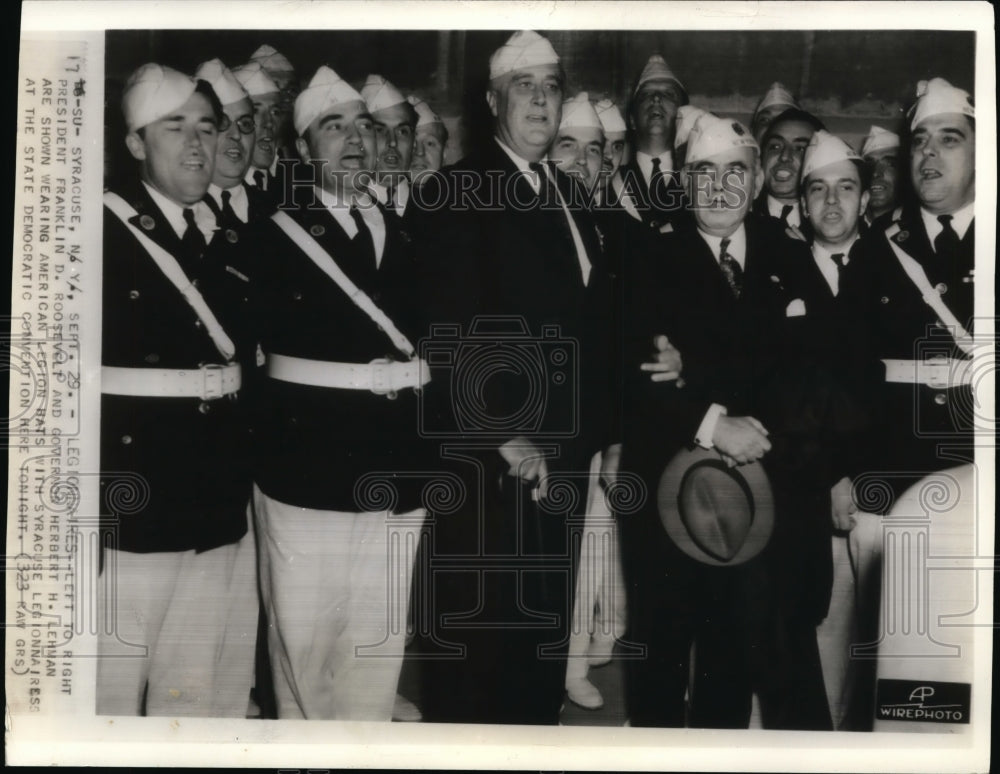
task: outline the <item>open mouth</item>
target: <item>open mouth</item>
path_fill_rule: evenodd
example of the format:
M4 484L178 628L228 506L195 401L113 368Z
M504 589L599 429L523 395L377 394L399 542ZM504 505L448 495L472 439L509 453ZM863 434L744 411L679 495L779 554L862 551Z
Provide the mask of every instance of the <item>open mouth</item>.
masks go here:
M942 175L938 170L930 168L922 168L920 171L920 176L922 180L931 180L940 178Z
M181 166L185 169L191 171L201 171L205 169L205 160L198 158L190 158L183 161Z
M886 192L886 187L881 184L871 184L870 189L871 193L876 193L880 194Z
M772 173L772 178L778 182L787 182L792 180L794 176L794 172L786 168L776 168Z
M340 163L342 168L351 169L361 169L364 163L364 156L360 154L350 154L340 157Z
M232 161L237 162L244 160L245 156L242 147L233 147L224 151L224 155Z
M384 165L394 167L398 166L400 162L400 158L397 154L393 153L389 153L382 156L382 161Z
M825 213L822 218L824 222L839 222L843 220L843 214L838 211L829 211Z
M544 124L548 124L548 117L545 115L527 115L526 120L532 123Z

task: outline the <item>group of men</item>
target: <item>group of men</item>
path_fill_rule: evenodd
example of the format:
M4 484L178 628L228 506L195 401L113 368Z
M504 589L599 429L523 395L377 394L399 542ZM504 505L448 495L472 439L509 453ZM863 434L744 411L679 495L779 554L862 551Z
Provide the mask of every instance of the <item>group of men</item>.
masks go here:
M920 84L904 138L874 126L859 155L775 83L760 104L751 128L689 105L687 91L659 54L649 57L623 115L611 101L567 96L560 59L546 37L517 32L491 56L487 102L495 126L459 163L443 168L444 123L425 102L370 74L359 91L325 65L300 90L289 60L267 45L232 71L216 58L189 76L155 63L136 69L124 88L125 142L139 169L132 189L106 193L102 384L102 484L111 538L104 563L113 624L101 638L105 654L144 647L145 657L100 660L97 710L103 714L244 716L257 662L256 688L271 683L278 718L391 720L411 613L424 721L556 724L565 698L596 708L602 697L573 664L606 662L616 638L628 649L627 710L631 725L747 727L755 693L765 728L833 728L815 632L830 603L832 534L854 526L853 483L874 470L897 492L926 474L971 459L969 344L973 306L974 113L968 94L938 78ZM655 493L664 468L681 450L711 448L728 467L763 465L774 493L774 534L758 556L734 566L700 562L678 548L662 525ZM624 480L642 482L618 516L599 589L578 595L579 540L596 501ZM139 506L111 497L121 475L139 477L146 491ZM255 648L261 609L266 648Z

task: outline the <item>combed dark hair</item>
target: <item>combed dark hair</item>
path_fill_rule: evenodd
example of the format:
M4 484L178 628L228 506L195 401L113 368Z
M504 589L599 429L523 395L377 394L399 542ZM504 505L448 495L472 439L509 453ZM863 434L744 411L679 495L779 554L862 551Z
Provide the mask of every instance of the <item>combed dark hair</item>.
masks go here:
M774 127L781 123L789 121L798 121L809 124L816 131L825 130L824 124L815 116L807 111L797 108L789 108L776 116L769 125L764 136L764 140L771 133Z
M197 79L196 84L195 93L199 93L206 97L211 105L216 122L217 127L221 127L225 120L225 114L221 103L218 97L209 83L202 79Z

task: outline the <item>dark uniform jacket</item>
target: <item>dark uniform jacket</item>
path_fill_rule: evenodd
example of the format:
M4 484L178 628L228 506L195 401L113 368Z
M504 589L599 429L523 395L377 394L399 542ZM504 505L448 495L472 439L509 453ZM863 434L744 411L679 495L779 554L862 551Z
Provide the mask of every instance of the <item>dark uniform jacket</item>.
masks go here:
M102 511L112 529L117 529L119 548L135 552L206 550L236 541L246 533L246 509L250 493L245 416L236 395L202 402L200 398L131 397L103 394L101 408L101 463ZM131 368L195 369L204 364L220 364L224 361L197 315L117 216L105 208L102 325L102 365ZM179 237L140 184L121 195L139 212L130 221L176 258L188 277L195 281L210 308L220 320L234 301L226 294L213 266L200 256L185 254Z
M467 491L464 506L452 514L434 514L429 554L432 562L450 559L451 566L431 573L431 652L440 656L439 642L462 643L462 657L422 661L424 719L439 722L556 724L564 693L566 639L572 610L574 567L570 534L573 517L583 511L590 457L608 441L609 288L597 233L585 207L573 207L573 217L592 267L586 286L565 213L544 186L539 196L501 147L491 140L484 150L443 171L420 196L421 202L447 201L441 208L412 215L421 249L421 295L428 301L426 326L448 324L461 329L462 338L433 337L437 350L450 350L453 357L440 359L427 395L436 390L436 429L455 431L440 440L459 450L450 454ZM519 434L555 452L546 462L551 475L568 477L546 502L534 503L530 486L511 476L498 448ZM547 173L567 202L584 202L585 196L565 174L550 167ZM447 626L444 617L476 610ZM470 405L479 410L456 416L456 408ZM470 330L479 315L479 329Z
M893 488L897 495L917 477L973 460L973 395L969 385L942 389L921 385L885 383L882 389L883 435L881 469L900 472L911 471L914 475L894 478ZM937 316L905 273L884 235L873 230L870 234L875 264L876 344L879 358L911 360L937 355L962 359L967 357L939 323ZM954 256L947 260L935 254L917 207L904 209L898 230L890 239L922 266L930 283L941 292L941 299L965 328L972 333L974 313L975 219L971 223Z
M416 479L427 466L418 434L415 390L406 388L390 396L363 389L336 389L310 386L269 378L258 370L253 379L253 416L255 480L265 494L287 504L314 509L354 512L391 509L401 513L419 507L421 482ZM238 324L241 356L249 371L254 369L258 344L265 356L272 354L339 363L365 364L377 359L405 360L385 332L269 218L241 229L235 242L215 240L212 255L242 292L246 306ZM379 267L360 250L317 196L289 213L321 246L353 282L416 344L412 307L415 303L413 263L397 217L381 209L386 227L386 242ZM379 492L389 492L388 499L380 500Z
M248 198L248 222L254 222L269 217L277 208L277 203L271 190L266 191L244 182L240 183L246 191ZM204 201L212 210L215 215L219 230L215 238L227 238L231 240L232 236L226 230L234 230L246 225L240 220L238 215L227 217L211 194L206 194Z

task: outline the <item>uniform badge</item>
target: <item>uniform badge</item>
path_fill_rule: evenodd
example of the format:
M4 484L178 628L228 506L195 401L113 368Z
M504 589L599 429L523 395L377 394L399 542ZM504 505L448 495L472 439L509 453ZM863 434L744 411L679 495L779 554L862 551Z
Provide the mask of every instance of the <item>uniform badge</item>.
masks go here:
M238 242L238 235L236 231L232 229L225 229L225 236L227 241L234 244Z
M946 284L940 281L935 287L936 292L940 295L944 295L947 292L948 288Z
M139 220L139 223L142 228L148 231L155 229L155 221L153 217L147 214L148 215L142 215Z
M140 297L140 293L137 289L133 289L129 291L129 297L131 300L135 300L139 298Z
M888 304L890 299L888 297L885 296L881 297L880 302L883 304Z
M898 232L895 238L896 242L905 242L909 237L908 231L902 230Z
M319 237L325 234L325 227L319 224L315 224L310 227L310 234L315 237Z

